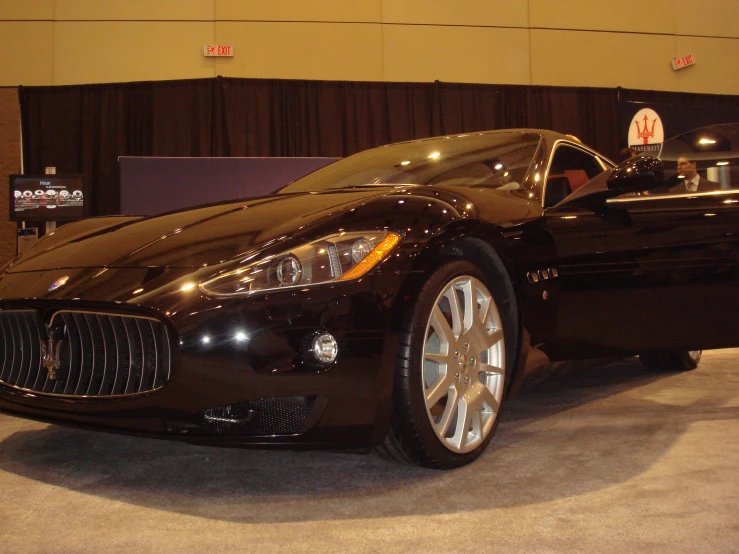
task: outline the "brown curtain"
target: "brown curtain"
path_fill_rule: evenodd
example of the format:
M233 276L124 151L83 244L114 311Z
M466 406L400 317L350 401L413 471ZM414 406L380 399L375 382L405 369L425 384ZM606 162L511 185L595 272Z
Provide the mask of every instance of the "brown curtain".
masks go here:
M56 166L59 173L83 173L92 186L93 215L115 214L119 209L119 155L162 156L344 156L382 144L431 136L503 128L545 128L575 135L607 156L614 156L620 146L618 124L618 102L644 97L647 92L613 89L431 83L401 83L239 79L219 77L215 79L50 87L20 87L25 173L41 173L46 166ZM715 103L724 101L719 96L654 93L641 101ZM731 106L739 105L735 96L728 98Z

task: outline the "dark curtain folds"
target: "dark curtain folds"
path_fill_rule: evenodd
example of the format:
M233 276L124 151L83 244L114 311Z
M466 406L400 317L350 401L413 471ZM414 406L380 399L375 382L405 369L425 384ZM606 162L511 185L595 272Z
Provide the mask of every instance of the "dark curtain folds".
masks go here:
M737 97L613 89L434 83L400 83L238 79L218 77L214 79L95 85L20 88L25 173L42 173L46 166L56 166L59 173L82 173L93 186L93 215L115 214L120 210L118 156L344 156L382 144L438 135L504 128L545 128L575 135L594 148L613 158L620 146L618 119L618 101L653 102L738 107Z

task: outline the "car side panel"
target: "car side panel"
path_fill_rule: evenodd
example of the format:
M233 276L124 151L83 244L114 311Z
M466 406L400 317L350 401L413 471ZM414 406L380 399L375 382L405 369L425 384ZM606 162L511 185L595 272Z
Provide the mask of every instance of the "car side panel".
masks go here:
M547 211L546 221L557 248L560 275L556 339L560 355L617 350L628 352L675 349L686 350L727 347L739 345L739 321L735 316L739 307L737 288L739 284L739 212L729 200L737 198L736 194L675 197L667 196L611 202L592 209L563 206Z

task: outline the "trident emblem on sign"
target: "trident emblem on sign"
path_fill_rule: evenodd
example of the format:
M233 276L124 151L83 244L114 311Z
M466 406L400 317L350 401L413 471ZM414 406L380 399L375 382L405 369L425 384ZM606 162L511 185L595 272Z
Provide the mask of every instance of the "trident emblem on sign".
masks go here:
M652 122L651 130L648 127L648 123L649 121L645 112L644 119L644 126L642 130L640 127L638 121L634 121L637 127L637 137L643 140L643 143L647 146L649 139L654 137L654 130L657 119L656 117Z

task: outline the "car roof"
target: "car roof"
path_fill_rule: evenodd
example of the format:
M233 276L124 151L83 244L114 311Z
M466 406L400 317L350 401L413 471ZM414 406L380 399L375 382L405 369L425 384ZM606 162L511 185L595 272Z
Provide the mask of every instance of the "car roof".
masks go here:
M551 130L530 128L507 128L503 129L454 133L404 141L397 142L384 145L385 146L392 146L402 144L418 143L422 142L431 141L453 137L458 137L476 135L480 136L502 134L506 133L537 134L548 140L569 140L575 142L580 142L571 135L568 135Z

